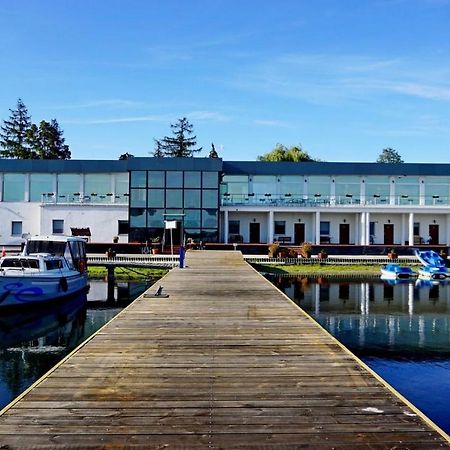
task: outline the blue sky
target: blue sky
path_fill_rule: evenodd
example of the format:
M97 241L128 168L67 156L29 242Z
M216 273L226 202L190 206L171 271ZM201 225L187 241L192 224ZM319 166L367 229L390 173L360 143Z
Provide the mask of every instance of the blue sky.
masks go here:
M288 146L299 144L314 157L327 161L375 161L384 147L394 147L406 162L450 162L450 1L444 0L227 0L28 0L20 1L0 0L0 119L6 119L20 96L28 108L34 122L56 118L63 129L74 159L116 159L125 152L148 157L154 148L153 140L170 134L170 124L185 115L193 125L205 157L213 141L221 157L228 160L255 160L257 156L271 150L278 142Z

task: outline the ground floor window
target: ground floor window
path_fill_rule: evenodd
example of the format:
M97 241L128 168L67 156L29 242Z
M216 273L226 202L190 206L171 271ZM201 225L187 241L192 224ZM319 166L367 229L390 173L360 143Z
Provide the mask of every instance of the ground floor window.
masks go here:
M64 220L58 219L53 219L52 224L52 234L63 234L64 232Z
M22 221L12 221L11 226L11 235L14 236L22 236Z
M274 233L277 235L284 235L286 230L286 222L284 221L275 221L274 224Z
M240 234L240 221L238 220L230 220L229 223L229 234Z
M321 221L320 224L320 235L330 235L330 222L328 221Z
M124 234L128 234L129 230L129 222L126 220L118 220L118 233L119 235Z

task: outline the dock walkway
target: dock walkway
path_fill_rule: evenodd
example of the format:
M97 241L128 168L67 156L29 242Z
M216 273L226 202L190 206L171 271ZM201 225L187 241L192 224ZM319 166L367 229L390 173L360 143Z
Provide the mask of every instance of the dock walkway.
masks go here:
M434 449L448 447L448 437L393 392L292 302L244 262L240 253L231 251L194 251L187 254L187 268L171 270L160 282L169 298L151 298L142 296L82 345L2 412L0 418L0 448L100 448L285 449Z

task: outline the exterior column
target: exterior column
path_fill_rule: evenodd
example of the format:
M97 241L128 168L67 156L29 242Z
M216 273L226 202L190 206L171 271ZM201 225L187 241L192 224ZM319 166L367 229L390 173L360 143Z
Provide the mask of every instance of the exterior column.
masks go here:
M409 213L408 236L409 246L413 246L414 244L414 213Z
M419 204L421 205L425 205L425 181L422 177L419 182Z
M320 213L318 210L315 214L315 233L314 237L315 243L316 245L320 245Z
M390 185L389 204L391 205L395 205L396 201L395 193L396 193L395 179L392 177L390 177L389 181Z
M446 220L446 236L445 245L450 245L450 214L448 214L445 216Z
M224 243L228 244L229 236L229 214L228 210L224 210Z
M366 217L365 212L361 212L360 215L360 227L358 235L359 235L359 244L362 245L366 245L365 240L365 235L366 221ZM355 242L356 244L356 239Z
M366 216L365 231L365 244L363 245L370 245L370 212L366 212Z
M0 173L0 202L4 201L3 200L3 173Z
M268 233L268 243L272 243L274 239L274 214L273 210L270 210L269 213Z
M25 202L29 202L30 200L30 175L28 172L25 176L24 196L24 200Z

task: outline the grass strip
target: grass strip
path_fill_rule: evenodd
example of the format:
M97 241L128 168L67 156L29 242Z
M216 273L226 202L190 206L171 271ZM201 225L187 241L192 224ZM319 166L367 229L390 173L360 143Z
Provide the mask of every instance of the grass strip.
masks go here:
M331 273L336 274L343 274L343 275L351 273L353 274L357 273L364 274L380 274L380 264L349 264L344 265L322 264L286 265L275 265L253 264L253 267L260 272L279 274L287 274L310 275L327 274Z
M115 278L119 280L142 280L149 279L157 277L158 278L164 276L168 271L168 269L162 268L133 268L117 267L115 270ZM88 267L88 274L91 279L101 279L107 277L107 271L106 267L96 266Z

